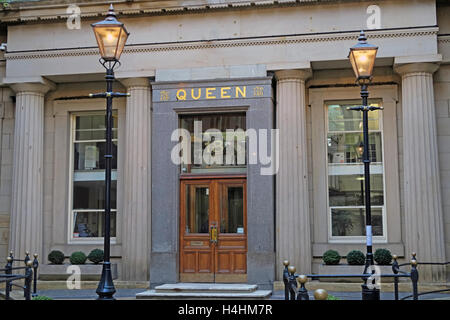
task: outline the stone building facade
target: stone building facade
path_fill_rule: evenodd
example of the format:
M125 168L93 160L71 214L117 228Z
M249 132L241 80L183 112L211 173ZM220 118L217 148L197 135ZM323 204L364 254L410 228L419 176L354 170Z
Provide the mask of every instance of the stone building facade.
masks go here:
M411 2L404 0L365 1L237 0L145 1L114 1L115 11L130 33L116 76L115 90L130 93L130 97L115 99L115 166L113 172L113 236L111 253L122 280L150 281L151 286L182 281L215 281L255 283L268 288L281 278L282 261L288 259L302 273L318 272L324 251L335 248L343 257L352 249L365 250L361 190L362 182L359 116L346 111L345 107L360 103L359 91L347 55L363 28L370 42L379 47L369 99L385 109L371 115L369 150L372 162L374 248L386 248L407 262L413 250L421 261L445 261L450 255L450 41L450 7L446 1L427 0ZM43 1L14 1L0 11L2 51L0 65L0 151L0 257L6 257L9 251L38 253L45 260L50 250L61 250L67 255L102 247L102 153L104 142L102 122L105 100L88 98L89 93L104 91L104 73L90 24L102 20L108 8L107 1ZM275 174L261 174L270 162L251 163L252 151L247 143L245 164L231 166L179 165L170 160L178 139L171 136L176 128L189 127L200 118L204 128L256 130L268 132L268 154L278 152ZM421 281L448 282L448 270L441 268L422 268ZM278 129L279 144L272 144L271 129ZM261 139L257 151L261 155Z

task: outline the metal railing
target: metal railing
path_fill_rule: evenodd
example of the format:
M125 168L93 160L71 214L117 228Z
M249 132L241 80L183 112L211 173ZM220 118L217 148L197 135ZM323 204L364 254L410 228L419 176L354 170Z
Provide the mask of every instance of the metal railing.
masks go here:
M34 260L31 260L29 256L29 252L26 252L26 256L24 260L14 259L12 250L7 258L7 263L5 268L0 269L0 283L5 283L5 294L6 300L10 300L10 297L13 286L23 289L24 295L25 300L31 300L31 297L37 296L37 270L39 265L38 258L37 260L38 255L34 253ZM15 262L23 262L25 266L14 267L13 264ZM22 286L13 281L24 279L24 285ZM24 270L24 274L15 273L18 270ZM32 287L32 281L33 283L33 290Z
M330 275L324 274L296 274L296 268L293 266L289 266L289 261L285 260L284 263L283 279L285 290L285 300L309 300L309 295L306 286L308 279L315 280L322 278L361 278L366 283L368 279L374 286L375 284L376 278L393 278L394 284L394 300L405 300L411 298L418 301L418 297L424 295L434 293L450 292L450 288L446 289L436 290L419 293L418 288L419 273L417 267L419 265L448 265L450 262L445 262L441 263L437 262L418 262L416 258L416 253L412 253L412 260L408 263L398 264L397 260L397 256L393 256L394 261L392 264L392 274L377 274L373 273L359 274L334 274ZM408 278L411 280L412 288L412 294L406 296L399 299L399 278ZM322 292L318 293L319 289L315 293L318 299L326 299L327 295ZM404 271L399 268L410 264L411 267L409 272ZM301 285L298 287L297 282Z

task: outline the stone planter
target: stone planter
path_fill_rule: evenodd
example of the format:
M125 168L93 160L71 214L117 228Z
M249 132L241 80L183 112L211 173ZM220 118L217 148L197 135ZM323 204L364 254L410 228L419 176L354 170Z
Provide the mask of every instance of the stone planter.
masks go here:
M81 281L99 281L101 277L102 270L103 264L90 264L78 265L64 264L60 265L51 264L39 265L38 271L39 280L67 280L69 276L73 274L74 271L69 269L68 273L68 268L72 266L76 266L80 268L81 276ZM116 280L118 276L117 269L117 264L113 263L111 265L112 278Z
M321 264L319 267L319 274L335 275L342 274L363 274L364 269L364 265L350 265L346 264L330 265ZM351 282L362 283L362 278L320 278L319 280L322 282ZM380 272L383 274L393 274L392 266L388 265L387 266L375 265L380 268ZM386 282L393 282L393 278L382 278L381 282L385 283Z

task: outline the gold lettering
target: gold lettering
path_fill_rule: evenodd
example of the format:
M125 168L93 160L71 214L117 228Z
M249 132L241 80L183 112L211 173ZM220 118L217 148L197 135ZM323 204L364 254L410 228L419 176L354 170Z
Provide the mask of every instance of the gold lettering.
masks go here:
M255 97L256 96L263 96L264 94L263 87L259 86L256 86L253 91Z
M246 86L245 86L241 88L243 88L243 91L240 87L236 87L235 96L237 99L239 96L239 92L244 99L246 96Z
M176 95L178 100L186 100L186 90L182 89L180 89L178 90Z
M198 88L198 94L196 97L194 94L194 89L191 89L191 95L194 100L196 100L200 99L201 95L201 88Z
M221 90L221 98L231 98L231 97L228 92L225 91L231 90L231 87L222 87Z
M206 99L216 99L216 97L211 95L212 94L211 91L215 91L217 89L215 88L206 88Z
M160 101L168 101L169 99L169 92L164 90L165 91L160 91Z

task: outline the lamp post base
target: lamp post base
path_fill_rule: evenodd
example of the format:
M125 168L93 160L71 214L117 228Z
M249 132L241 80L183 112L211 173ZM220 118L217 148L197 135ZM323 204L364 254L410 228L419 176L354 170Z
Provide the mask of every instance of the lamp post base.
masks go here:
M100 281L98 287L96 291L99 297L98 296L97 300L116 300L113 296L116 291L114 285L112 278L111 267L111 266L110 262L104 262L103 264L101 280Z
M371 289L365 284L363 284L362 287L362 300L380 300L380 290L375 288Z

